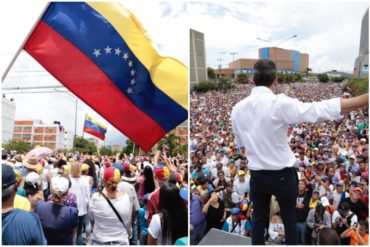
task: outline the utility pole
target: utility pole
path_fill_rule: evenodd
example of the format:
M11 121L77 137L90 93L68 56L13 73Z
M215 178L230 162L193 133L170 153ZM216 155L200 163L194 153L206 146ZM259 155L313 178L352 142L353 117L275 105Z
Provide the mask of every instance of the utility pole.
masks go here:
M232 61L233 63L235 59L234 59L236 54L237 55L239 54L236 52L231 52L230 55L232 55L232 59L233 57Z
M217 59L219 62L219 77L221 77L222 62L224 59L223 60L222 55L226 54L226 52L219 52L219 59Z

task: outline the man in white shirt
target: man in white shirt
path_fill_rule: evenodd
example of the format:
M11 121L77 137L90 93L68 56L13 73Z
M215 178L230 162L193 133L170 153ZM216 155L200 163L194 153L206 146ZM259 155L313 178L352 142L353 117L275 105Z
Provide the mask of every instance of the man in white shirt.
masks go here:
M368 105L368 93L360 96L348 99L335 98L319 102L305 103L282 94L276 95L272 91L277 85L276 65L270 60L259 60L254 67L254 80L256 87L252 89L251 94L236 105L232 110L231 117L233 132L239 146L245 147L248 153L249 167L251 171L251 197L254 207L252 222L252 244L264 245L264 229L267 224L269 212L269 204L272 194L276 197L279 203L285 231L286 244L297 245L297 225L295 209L297 194L297 175L293 168L295 157L286 140L289 124L296 124L304 122L317 122L327 120L340 119L341 115Z
M236 191L241 200L242 199L245 197L245 193L249 193L250 191L250 176L245 174L246 173L242 170L239 170L238 175L238 179L235 180L233 184L234 188L234 191Z

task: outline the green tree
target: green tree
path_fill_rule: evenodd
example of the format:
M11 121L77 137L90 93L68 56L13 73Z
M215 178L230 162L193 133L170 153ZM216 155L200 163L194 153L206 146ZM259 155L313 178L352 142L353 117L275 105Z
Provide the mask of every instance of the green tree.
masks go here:
M203 81L199 82L197 85L196 84L193 88L194 91L199 92L205 92L216 89L216 84L212 82L208 81Z
M239 73L237 76L236 81L237 83L242 84L247 84L249 80L248 79L248 75L244 73Z
M329 82L329 78L327 74L326 73L322 73L317 75L319 81L325 83Z
M230 83L228 78L222 77L218 79L218 82L216 86L218 90L226 90L232 88L232 84Z
M97 152L97 148L94 142L87 140L81 137L76 137L75 139L76 143L75 150L81 152L79 153L84 153L93 154Z
M133 153L134 156L139 155L139 153L143 154L147 153L143 150L132 141L129 139L127 139L126 142L126 146L123 147L122 153L124 153L128 155L132 153Z
M207 70L208 79L210 80L214 80L216 79L216 75L214 69L210 67L208 67Z
M112 151L111 147L102 146L99 151L100 155L106 155L110 156L113 155L113 151Z
M177 135L170 133L172 134L168 134L164 137L158 142L158 147L161 151L163 147L168 147L170 151L172 156L175 155L174 151L175 147L179 145L178 143L179 141L179 137Z
M186 157L188 152L188 145L186 144L182 144L184 145L177 145L174 149L172 153L173 157L174 156L178 154L183 155L181 156Z
M285 74L280 72L279 74L278 72L278 83L284 83L285 81Z
M341 77L333 77L330 79L334 82L335 82L339 83L342 82L347 78L343 76L339 76Z
M17 153L25 153L31 150L31 148L32 148L30 144L24 141L20 140L11 139L6 143L2 145L5 151L8 152L13 151L17 151Z
M301 82L302 80L302 75L303 74L298 73L294 74L293 79L295 82Z
M368 90L369 83L368 79L353 79L349 81L344 87L345 89L346 87L350 88L353 96L357 96L364 93L368 92L369 88Z

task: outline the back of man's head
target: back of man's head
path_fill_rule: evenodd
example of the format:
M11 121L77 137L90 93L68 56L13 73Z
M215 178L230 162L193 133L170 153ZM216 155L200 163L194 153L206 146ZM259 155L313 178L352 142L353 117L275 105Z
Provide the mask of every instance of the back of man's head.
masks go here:
M263 59L258 61L257 61L254 66L254 75L253 79L255 83L256 86L265 86L270 87L276 78L276 67L275 63L269 60Z

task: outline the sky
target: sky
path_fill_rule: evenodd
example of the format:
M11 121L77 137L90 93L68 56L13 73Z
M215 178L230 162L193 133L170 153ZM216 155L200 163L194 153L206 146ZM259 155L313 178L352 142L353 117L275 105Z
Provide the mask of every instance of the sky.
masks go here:
M181 15L186 9L186 2L182 0L168 1L155 1L132 0L128 1L120 1L124 6L131 10L146 29L151 40L161 55L174 57L187 66L189 54L188 48L189 32L186 15ZM85 113L109 127L104 144L101 140L99 145L111 145L115 144L124 145L127 138L112 126L96 112L69 92L61 93L6 94L7 99L14 98L16 105L16 119L37 119L47 123L55 121L60 121L67 131L74 132L75 127L76 101L77 99L77 135L82 135ZM46 5L46 1L0 1L0 28L2 35L0 50L0 71L2 75L29 32L35 22ZM31 57L24 51L22 51L3 83L3 88L51 86L60 86L55 91L66 91L59 82L46 71ZM21 89L9 92L22 92ZM84 137L93 137L86 133Z
M318 72L333 70L352 72L355 58L358 57L361 25L361 20L368 6L368 1L280 1L194 1L190 0L188 8L191 12L190 27L204 33L206 45L206 62L209 67L217 68L219 64L220 52L225 52L221 56L223 69L234 59L229 53L236 52L235 59L242 58L258 58L258 48L274 46L281 41L297 34L297 37L281 43L278 47L297 50L310 55L309 67ZM260 41L256 38L260 38L271 42Z

